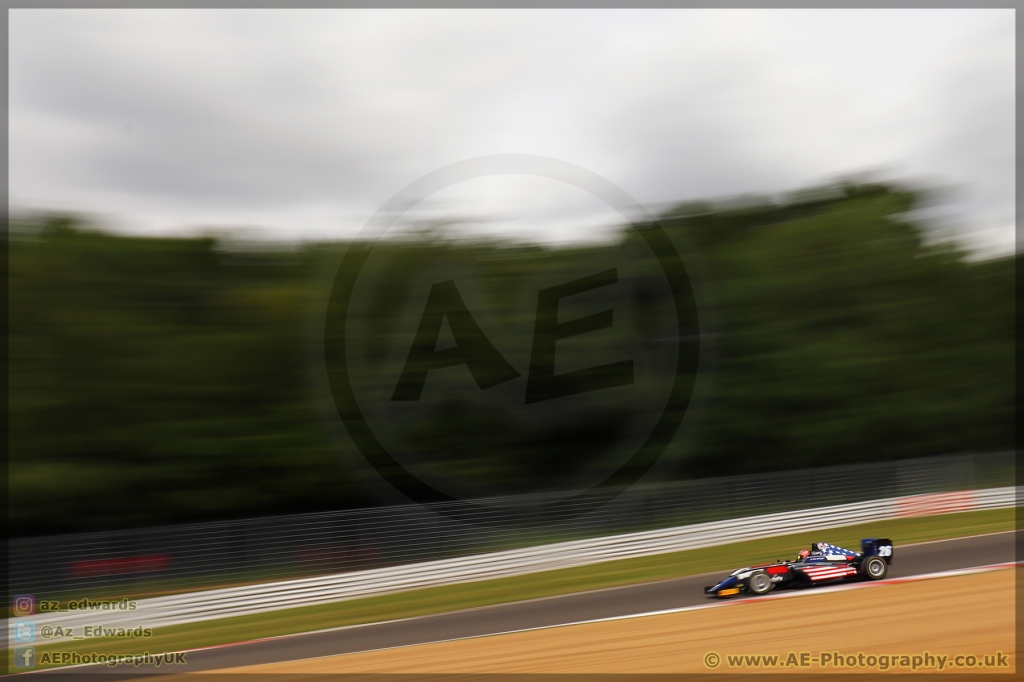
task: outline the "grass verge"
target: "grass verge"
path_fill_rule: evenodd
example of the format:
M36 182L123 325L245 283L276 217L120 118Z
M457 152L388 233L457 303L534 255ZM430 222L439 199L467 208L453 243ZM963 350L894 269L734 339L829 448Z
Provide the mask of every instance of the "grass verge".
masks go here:
M740 566L767 562L792 555L811 541L823 539L841 546L858 547L861 537L889 537L895 543L898 562L899 545L1014 530L1014 509L1002 509L875 522L823 531L808 532L712 547L476 582L422 589L319 605L156 629L149 639L98 638L43 646L37 641L36 660L46 651L72 651L108 654L117 653L168 652L335 627L427 615L510 602L667 579L708 572L731 570Z

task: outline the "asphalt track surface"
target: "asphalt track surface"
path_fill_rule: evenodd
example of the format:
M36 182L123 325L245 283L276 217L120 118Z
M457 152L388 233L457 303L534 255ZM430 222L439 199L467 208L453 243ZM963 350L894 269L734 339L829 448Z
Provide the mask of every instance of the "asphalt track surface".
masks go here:
M301 659L463 638L690 606L709 603L702 589L725 575L727 570L714 573L504 604L375 624L363 625L191 651L187 655L187 665L163 667L158 674L192 672ZM894 548L894 559L887 577L894 578L1015 561L1014 532L1006 532ZM154 668L122 666L113 669L98 665L28 673L23 679L34 681L85 679L90 680L136 678L155 673Z

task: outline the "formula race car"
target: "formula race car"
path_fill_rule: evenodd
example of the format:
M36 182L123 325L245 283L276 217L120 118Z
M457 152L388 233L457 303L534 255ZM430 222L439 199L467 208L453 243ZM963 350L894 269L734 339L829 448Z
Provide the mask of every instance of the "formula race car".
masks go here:
M886 575L893 556L893 547L890 539L863 539L861 552L855 552L827 543L812 543L810 550L802 550L794 560L738 569L717 584L705 588L705 595L724 597L747 593L761 596L776 588L803 587L852 579L882 580Z

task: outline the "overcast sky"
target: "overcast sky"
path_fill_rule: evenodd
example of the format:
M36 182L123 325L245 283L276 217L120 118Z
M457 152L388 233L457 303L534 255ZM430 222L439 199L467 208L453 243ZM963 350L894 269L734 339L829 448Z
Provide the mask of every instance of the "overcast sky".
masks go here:
M653 211L670 202L753 193L774 194L864 171L955 188L935 213L986 253L1008 253L1014 242L1014 13L1008 10L10 10L9 195L14 209L63 209L95 213L119 229L148 234L189 233L216 227L285 240L352 236L387 198L427 172L463 159L493 153L531 153L579 164L615 183ZM592 227L611 219L600 204L550 180L509 179L468 182L434 198L433 210L478 218L496 231L522 238L573 238L551 218Z

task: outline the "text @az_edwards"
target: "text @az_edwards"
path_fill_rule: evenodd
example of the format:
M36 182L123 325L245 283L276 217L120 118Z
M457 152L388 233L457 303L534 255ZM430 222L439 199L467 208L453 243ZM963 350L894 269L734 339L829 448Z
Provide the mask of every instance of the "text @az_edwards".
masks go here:
M44 639L68 638L75 639L100 638L125 638L129 639L150 638L153 634L152 628L139 625L132 627L123 627L96 625L88 625L78 628L70 626L59 626L45 625L39 628L39 636Z
M125 598L118 600L110 600L104 599L100 600L83 598L76 600L70 600L63 603L57 600L43 600L35 601L33 595L19 595L15 601L15 616L30 615L34 611L40 613L48 613L82 611L136 611L138 606L137 601ZM24 610L19 613L19 607ZM19 599L23 604L19 603Z

